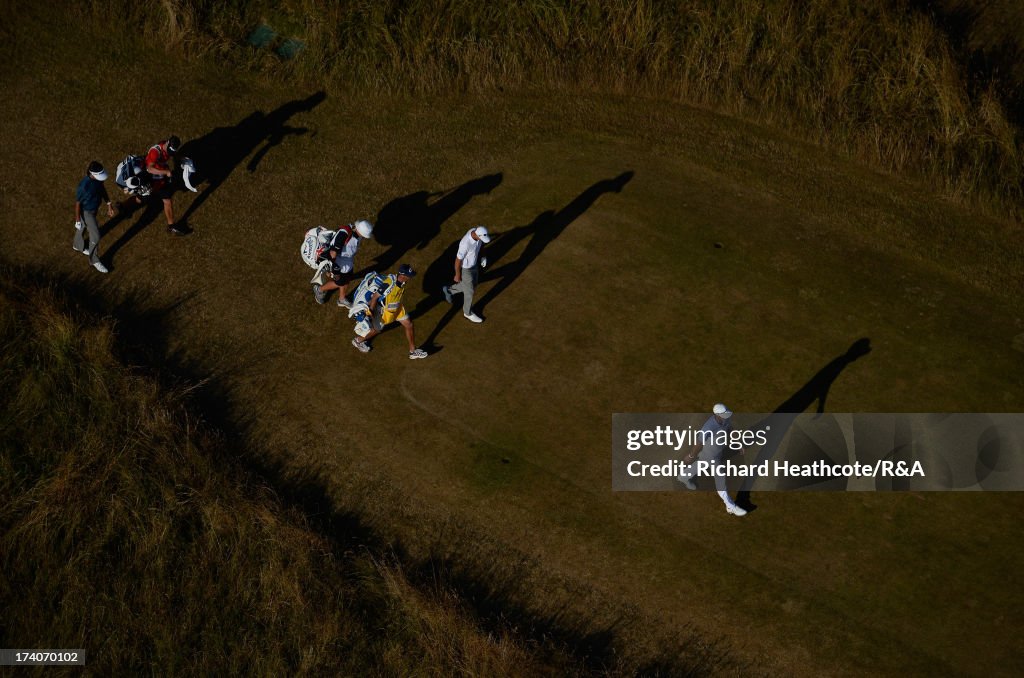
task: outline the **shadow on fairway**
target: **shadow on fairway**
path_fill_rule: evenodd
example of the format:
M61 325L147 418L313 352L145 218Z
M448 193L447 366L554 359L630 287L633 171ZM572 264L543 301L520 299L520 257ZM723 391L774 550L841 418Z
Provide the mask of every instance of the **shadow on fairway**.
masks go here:
M322 90L304 99L291 101L266 114L261 111L254 112L234 126L216 128L202 137L185 142L176 155L177 160L188 157L195 161L202 186L200 191L183 214L176 219L176 225L187 233L191 232L188 220L254 149L259 148L246 167L252 173L266 154L290 135L300 135L310 132L308 128L291 127L286 124L293 115L311 110L327 98ZM142 214L101 256L108 266L112 266L114 257L126 244L162 214L163 207L161 199L152 196L143 205L123 209L102 227L101 234L110 233L122 222L141 210ZM183 184L179 166L176 170L175 186L179 187Z
M614 178L600 181L589 187L562 209L543 213L530 224L499 234L484 250L491 266L481 276L478 285L497 279L497 283L481 298L473 303L477 313L482 314L485 307L515 281L531 263L537 259L547 246L606 193L619 193L634 176L633 171L627 171ZM423 277L424 296L411 314L413 318L423 315L443 301L439 288L452 282L458 245L456 240L428 268ZM462 311L462 297L457 295L451 309L445 313L422 346L430 353L441 349L436 342L445 326ZM501 262L516 245L527 238L528 242L524 250L516 260L495 268L495 264Z
M394 268L413 249L424 249L441 231L442 225L477 195L488 194L500 185L504 176L500 172L470 180L446 193L420 191L392 200L382 208L377 217L373 237L379 243L388 247L371 265L357 272L353 278L358 281L371 270L383 274ZM385 328L378 337L394 329L398 325L392 324ZM425 344L421 344L430 353L437 352ZM416 262L408 261L414 268L422 270ZM410 317L415 318L418 312L411 312ZM441 197L431 202L437 195Z
M121 223L130 219L132 215L142 212L125 232L123 232L114 243L100 252L101 259L110 270L114 270L114 259L121 248L148 226L163 212L162 202L158 198L140 205L131 205L127 203L119 209L118 213L104 224L101 228L101 238L110 233Z
M221 434L207 450L218 464L222 456L231 464L242 464L245 469L274 488L274 494L287 504L300 508L313 528L338 542L344 548L385 548L385 542L377 537L358 516L351 512L335 508L323 475L311 468L298 472L287 470L278 458L264 451L248 456L241 447L257 424L260 415L250 406L242 406L233 395L232 383L260 371L272 354L254 345L219 351L213 360L218 366L215 372L184 348L172 348L169 338L175 335L174 316L186 311L199 295L199 289L178 293L170 302L155 301L152 292L135 289L114 301L95 292L95 276L86 271L74 276L54 278L46 271L19 269L8 272L7 279L33 283L37 287L55 286L71 308L97 316L117 318L116 353L126 364L142 366L146 375L159 383L174 404L187 403L193 411L202 413L203 426L208 424Z
M854 342L845 353L835 358L819 371L803 386L774 410L775 415L783 414L788 416L771 418L772 429L767 442L763 447L754 464L763 464L771 459L796 417L817 402L816 414L824 413L828 394L832 385L846 367L855 361L871 352L870 339L862 338ZM743 487L737 495L737 504L750 511L757 507L751 502L750 486L754 483L752 478L744 481ZM759 422L752 429L763 428L765 422Z
M593 588L572 580L556 580L548 606L533 605L523 594L523 581L546 581L553 575L538 564L535 556L512 549L492 535L459 526L445 527L443 533L428 524L424 531L431 549L423 554L421 542L414 551L401 540L382 531L373 504L386 499L339 492L330 467L309 466L298 470L285 464L285 456L263 447L264 437L259 434L261 411L233 395L237 382L260 372L269 355L252 345L190 355L188 350L172 348L175 320L196 298L197 291L183 292L167 303L156 302L151 292L135 291L115 302L95 292L95 277L85 270L76 276L54 279L48 272L20 270L4 277L11 280L34 281L37 288L53 288L68 308L98 317L117 317L116 355L154 379L169 396L176 410L181 403L202 414L201 425L189 420L189 433L211 443L206 449L214 468L238 469L243 483L251 482L264 489L322 538L327 554L339 555L338 567L348 567L347 554L352 551L366 552L405 571L413 584L426 593L452 590L476 617L484 630L499 635L513 628L528 644L563 649L592 671L584 675L603 675L620 660L615 648L625 629L639 623L635 608L596 604L592 616L564 604L569 595L591 595ZM643 654L645 662L629 675L704 675L740 671L723 643L701 637L693 624L685 621L672 633L672 639ZM176 423L181 414L167 413ZM214 372L205 361L220 365Z
M178 221L187 225L188 218L198 210L251 152L257 150L247 165L248 172L254 172L261 161L272 148L278 145L288 136L299 136L311 131L306 127L291 127L287 123L294 115L310 111L326 99L326 94L322 90L304 98L288 102L269 113L255 111L234 126L216 128L202 137L185 142L177 154L176 158L192 158L195 162L199 176L205 185Z
M503 179L502 172L471 180L446 193L419 191L393 200L384 206L379 213L374 228L374 240L389 248L378 256L371 267L360 272L357 277L364 275L371 269L384 274L401 261L412 248L423 249L441 232L442 225L477 195L488 194L500 185ZM409 262L417 269L415 262ZM437 195L441 197L431 202Z
M574 221L583 214L605 193L620 193L635 174L631 171L627 171L614 178L597 182L588 188L560 211L543 213L530 224L501 234L500 238L486 249L491 266L481 277L481 283L497 279L497 283L474 305L481 314L488 304L514 283L530 264L534 262L548 245L553 241ZM515 260L497 268L493 265L502 260L518 243L526 238L530 238L522 254Z
M464 233L460 233L458 239L449 244L443 253L431 263L422 276L422 283L423 295L417 305L410 314L414 319L425 314L444 301L443 297L440 291L441 287L453 283L454 263L460 241ZM421 345L428 353L432 354L444 349L436 341L441 332L462 309L462 296L457 296L454 302L444 314L425 341Z
M596 609L586 618L562 605L553 604L544 609L524 604L522 592L524 579L535 570L533 563L521 554L506 551L503 558L479 559L468 564L465 556L445 554L485 553L479 542L458 543L459 535L453 531L453 544L445 544L417 567L409 567L405 570L411 581L427 590L435 590L440 581L459 591L483 628L498 631L505 625L525 631L528 637L544 639L556 647L566 647L597 675L674 676L701 676L727 674L747 675L751 670L732 658L724 641L704 638L693 622L681 621L672 640L658 645L654 655L629 671L608 670L621 661L615 648L617 639L621 640L621 630L637 623L634 611ZM477 538L487 546L501 548L500 544L482 535ZM582 589L577 595L586 597L589 593Z

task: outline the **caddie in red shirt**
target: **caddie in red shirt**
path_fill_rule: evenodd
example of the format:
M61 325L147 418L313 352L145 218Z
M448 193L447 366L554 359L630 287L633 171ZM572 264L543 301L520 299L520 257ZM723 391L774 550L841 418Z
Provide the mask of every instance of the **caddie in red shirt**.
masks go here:
M156 196L162 200L164 213L167 221L168 232L177 235L185 235L189 232L175 224L174 220L172 200L173 188L170 161L182 144L177 136L173 135L149 148L145 158L145 169L152 177L152 195Z

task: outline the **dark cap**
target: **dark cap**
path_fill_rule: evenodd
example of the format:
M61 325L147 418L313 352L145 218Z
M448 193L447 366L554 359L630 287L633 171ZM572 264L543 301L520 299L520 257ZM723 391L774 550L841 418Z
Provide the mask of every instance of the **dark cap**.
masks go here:
M402 275L410 278L416 276L416 271L408 264L401 264L398 270L398 275Z
M181 143L179 137L173 135L168 138L167 143L167 148L170 153L176 152L180 147Z

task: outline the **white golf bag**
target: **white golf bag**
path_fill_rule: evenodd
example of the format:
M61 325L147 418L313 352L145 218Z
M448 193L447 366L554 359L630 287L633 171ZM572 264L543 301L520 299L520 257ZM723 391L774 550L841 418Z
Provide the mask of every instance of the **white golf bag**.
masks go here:
M151 185L150 178L144 167L144 158L137 155L129 155L117 165L115 176L115 183L127 194L142 197L148 196L151 191Z
M300 254L304 262L317 271L309 283L319 285L325 282L329 274L332 262L328 259L318 262L321 255L331 244L335 235L336 231L328 230L320 225L306 231L300 250Z
M146 171L144 157L136 155L128 155L118 164L115 174L115 183L122 188L123 192L132 196L145 197L151 195L153 177ZM191 158L184 158L180 164L183 182L188 190L192 192L198 192L197 185L199 183L196 166Z
M355 291L353 300L348 316L356 321L354 332L364 338L373 328L380 329L380 313L382 308L379 304L375 313L370 313L369 304L373 294L381 291L375 280L378 274L373 270L364 277Z

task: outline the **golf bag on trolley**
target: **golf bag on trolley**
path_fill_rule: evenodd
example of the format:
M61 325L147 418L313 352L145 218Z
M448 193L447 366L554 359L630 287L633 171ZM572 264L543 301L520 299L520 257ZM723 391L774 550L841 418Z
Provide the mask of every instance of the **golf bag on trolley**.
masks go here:
M147 197L156 189L161 188L169 180L163 177L154 177L145 168L145 160L143 156L129 154L118 164L115 175L115 182L126 194L142 198ZM196 167L191 158L184 158L179 165L181 172L182 181L187 189L192 192L198 192L197 186L200 182Z
M377 272L371 271L365 275L355 291L352 304L348 316L356 321L354 330L357 335L364 337L374 328L381 329L380 313L383 306L378 305L375 313L371 313L369 305L373 294L382 292Z
M319 225L306 231L300 250L300 254L303 261L317 272L309 282L315 285L322 285L329 276L332 264L331 260L327 258L321 259L324 252L331 247L338 232L329 230Z
M143 157L136 155L127 155L117 166L115 176L115 182L125 193L133 196L144 197L150 195L152 187L151 175L145 170Z

